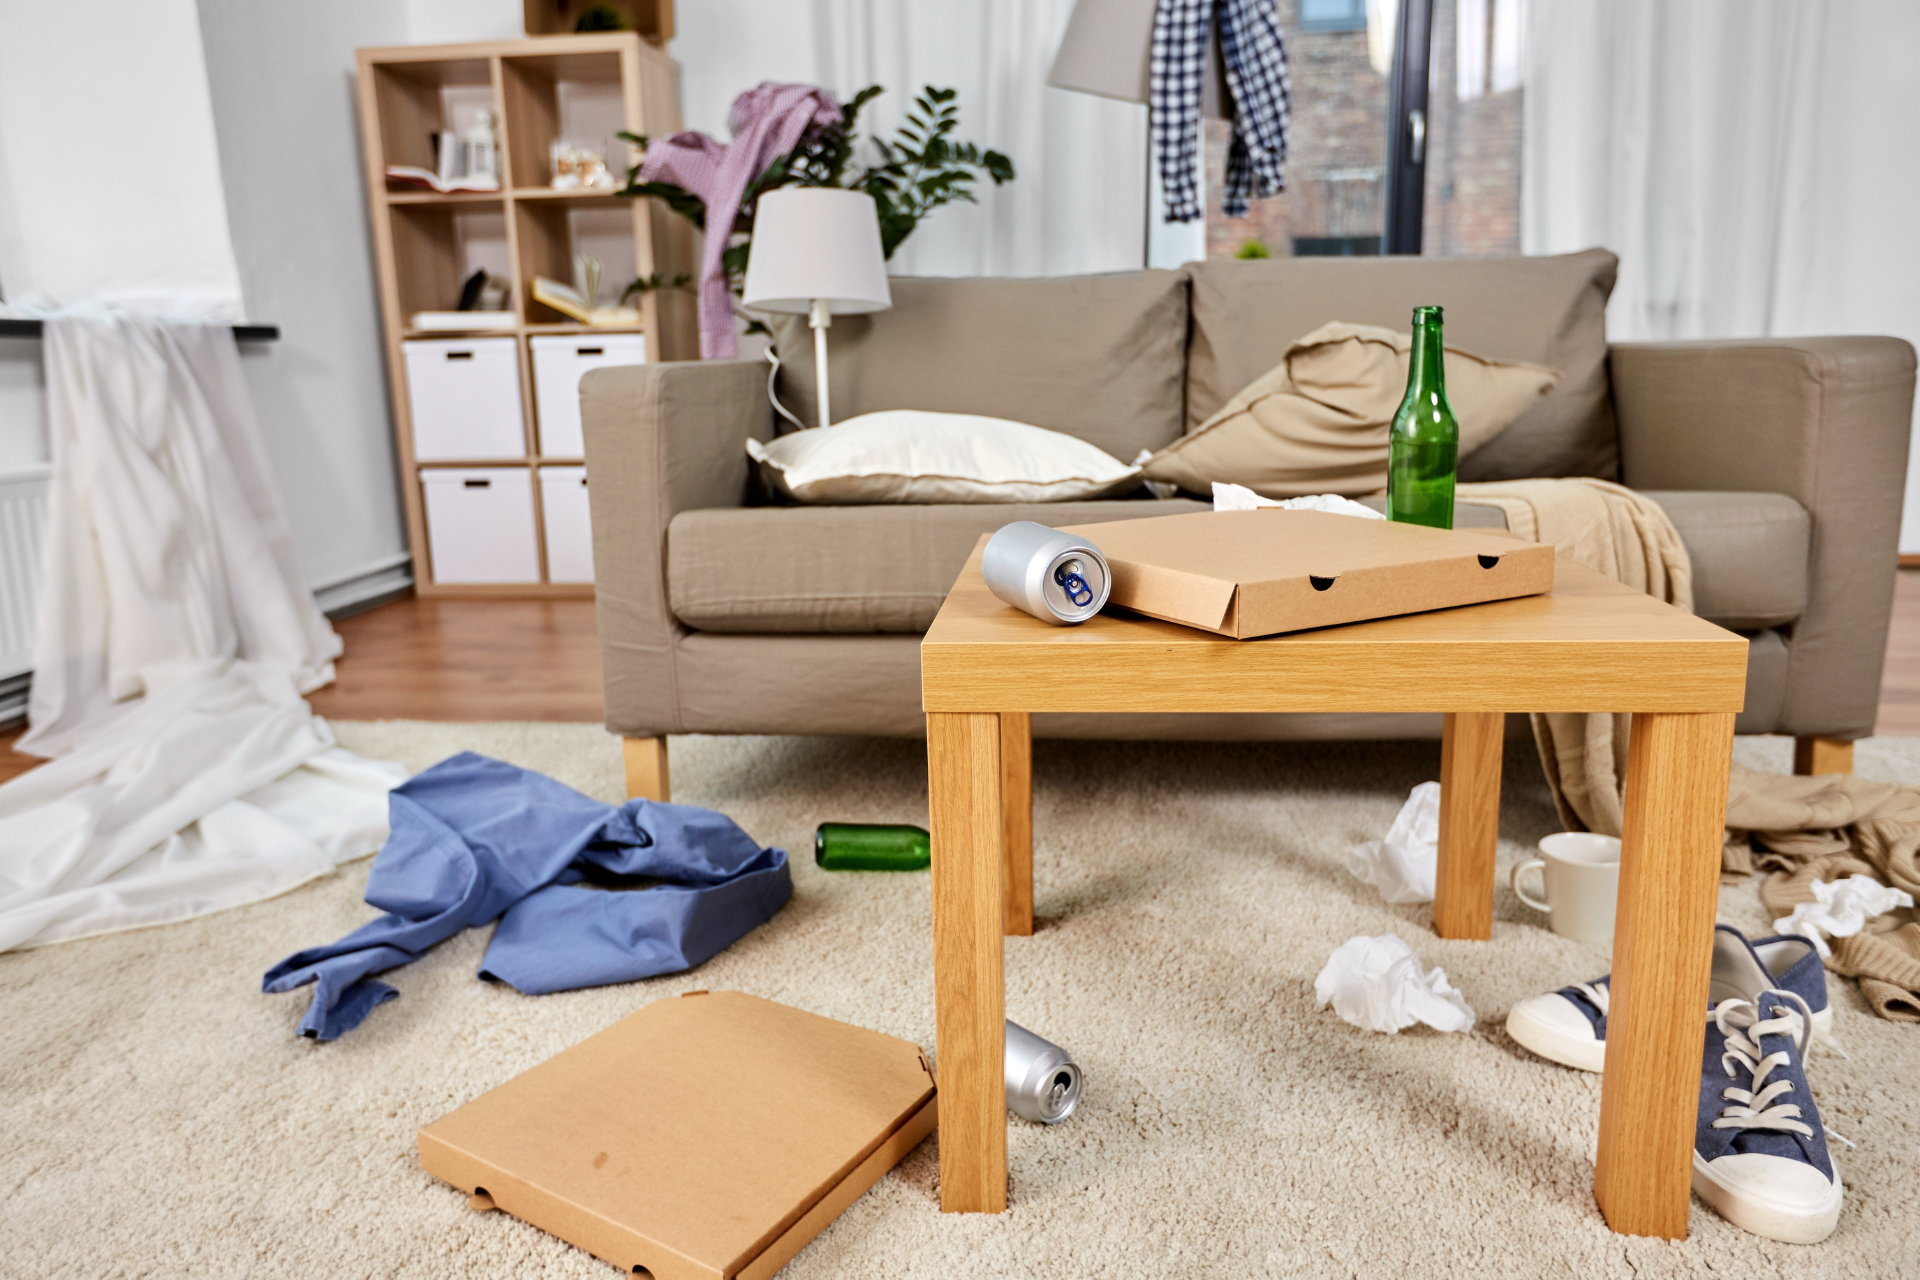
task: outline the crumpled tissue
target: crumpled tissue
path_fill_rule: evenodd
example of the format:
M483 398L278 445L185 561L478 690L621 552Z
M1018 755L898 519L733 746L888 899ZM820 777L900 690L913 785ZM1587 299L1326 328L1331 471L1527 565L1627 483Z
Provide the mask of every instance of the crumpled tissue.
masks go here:
M1909 892L1884 885L1863 873L1830 882L1814 882L1809 887L1815 895L1815 901L1799 904L1789 916L1775 921L1775 928L1782 933L1803 935L1809 939L1823 958L1831 955L1824 937L1843 937L1857 934L1869 919L1896 908L1914 906L1914 899Z
M1395 935L1355 937L1335 950L1314 983L1318 1008L1331 1004L1338 1015L1357 1027L1392 1034L1418 1021L1445 1033L1471 1029L1476 1015L1460 993L1448 983L1442 969L1424 970L1409 946Z
M1341 496L1332 494L1311 495L1281 500L1266 498L1243 486L1214 481L1212 491L1215 512L1234 511L1271 507L1298 510L1312 510L1378 520L1386 519L1384 514L1362 504Z
M1434 900L1437 869L1437 848L1441 791L1439 782L1426 782L1414 787L1383 840L1363 842L1350 847L1345 864L1350 873L1376 887L1387 902L1398 904L1426 903Z

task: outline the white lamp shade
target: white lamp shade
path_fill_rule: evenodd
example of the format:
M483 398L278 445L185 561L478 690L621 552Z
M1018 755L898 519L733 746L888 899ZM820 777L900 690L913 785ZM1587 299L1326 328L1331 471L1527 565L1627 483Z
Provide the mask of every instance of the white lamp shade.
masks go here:
M746 307L763 311L809 313L815 300L826 302L834 314L857 314L888 309L891 303L875 204L867 193L834 188L787 187L767 192L758 199L742 302Z

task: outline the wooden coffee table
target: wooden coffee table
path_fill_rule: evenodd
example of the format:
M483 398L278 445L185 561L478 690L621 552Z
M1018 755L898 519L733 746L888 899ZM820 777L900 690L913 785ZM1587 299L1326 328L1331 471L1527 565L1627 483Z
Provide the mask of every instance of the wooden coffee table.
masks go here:
M942 1209L998 1213L1008 1204L1002 936L1032 933L1030 717L1033 712L1445 712L1435 929L1443 938L1490 938L1504 714L1511 711L1633 713L1595 1195L1614 1231L1684 1239L1732 731L1743 702L1747 643L1737 636L1562 558L1549 594L1245 642L1149 619L1103 615L1077 627L1054 627L1004 605L985 589L976 547L920 648L929 755Z

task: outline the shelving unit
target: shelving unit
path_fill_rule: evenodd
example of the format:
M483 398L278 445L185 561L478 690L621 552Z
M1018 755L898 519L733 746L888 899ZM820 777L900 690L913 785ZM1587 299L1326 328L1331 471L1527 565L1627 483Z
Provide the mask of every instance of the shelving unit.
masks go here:
M549 144L561 137L607 142L609 165L622 174L633 158L615 130L657 137L680 130L675 65L665 52L631 31L468 44L358 50L360 117L396 435L416 585L421 596L575 596L592 594L592 583L553 581L549 561L541 469L582 466L582 457L541 454L531 342L550 335L643 334L647 361L698 358L696 303L689 289L649 292L640 296L638 324L606 327L574 323L529 296L535 275L570 282L575 252L594 252L606 264L605 287L616 290L636 276L694 274L694 233L686 221L653 200L628 200L599 191L559 191L549 187ZM407 354L410 342L511 340L517 364L522 449L510 455L417 458ZM438 581L435 571L424 474L440 469L502 469L529 472L537 581ZM388 189L384 170L394 164L434 169L433 135L442 129L462 133L477 109L492 112L500 153L502 191L449 193ZM416 331L407 326L415 312L453 309L463 280L478 266L511 281L512 328Z

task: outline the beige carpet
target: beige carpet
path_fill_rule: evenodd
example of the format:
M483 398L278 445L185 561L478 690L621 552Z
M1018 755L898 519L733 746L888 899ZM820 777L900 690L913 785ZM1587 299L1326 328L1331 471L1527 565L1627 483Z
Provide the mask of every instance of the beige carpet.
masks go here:
M1915 1177L1920 1171L1920 1029L1874 1020L1848 984L1834 983L1838 1036L1854 1056L1816 1055L1812 1082L1828 1123L1860 1144L1842 1158L1849 1195L1837 1234L1822 1247L1786 1247L1738 1231L1695 1201L1687 1243L1618 1238L1605 1229L1590 1196L1600 1079L1535 1060L1503 1034L1505 1011L1525 995L1605 971L1605 955L1558 939L1502 889L1491 944L1438 941L1427 908L1388 906L1340 867L1348 844L1381 834L1409 788L1435 772L1437 744L1234 746L1039 744L1036 753L1039 932L1006 947L1010 1014L1075 1052L1090 1082L1080 1113L1060 1128L1013 1125L1013 1208L1002 1217L948 1217L937 1213L935 1140L925 1144L789 1265L787 1277L1117 1276L1886 1276L1915 1271ZM648 1002L697 987L745 990L932 1045L927 877L826 874L810 864L810 832L820 819L925 821L924 760L918 743L852 740L676 739L677 799L714 806L794 853L795 899L767 926L692 975L534 999L474 979L487 930L472 931L389 978L404 993L344 1040L321 1046L293 1035L306 995L262 996L258 974L290 950L331 939L364 921L365 862L276 900L176 925L0 957L0 1275L606 1277L606 1265L502 1214L476 1214L415 1164L415 1128ZM1331 949L1351 936L1394 932L1447 972L1480 1014L1472 1034L1366 1034L1313 1007L1312 981ZM462 747L483 750L617 799L617 745L592 726L340 724L346 745L420 768ZM1554 825L1536 766L1520 751L1508 756L1503 866ZM1920 740L1863 744L1862 771L1920 782ZM1764 923L1751 883L1722 890L1722 917L1751 929ZM1742 743L1746 762L1784 769L1786 743Z

